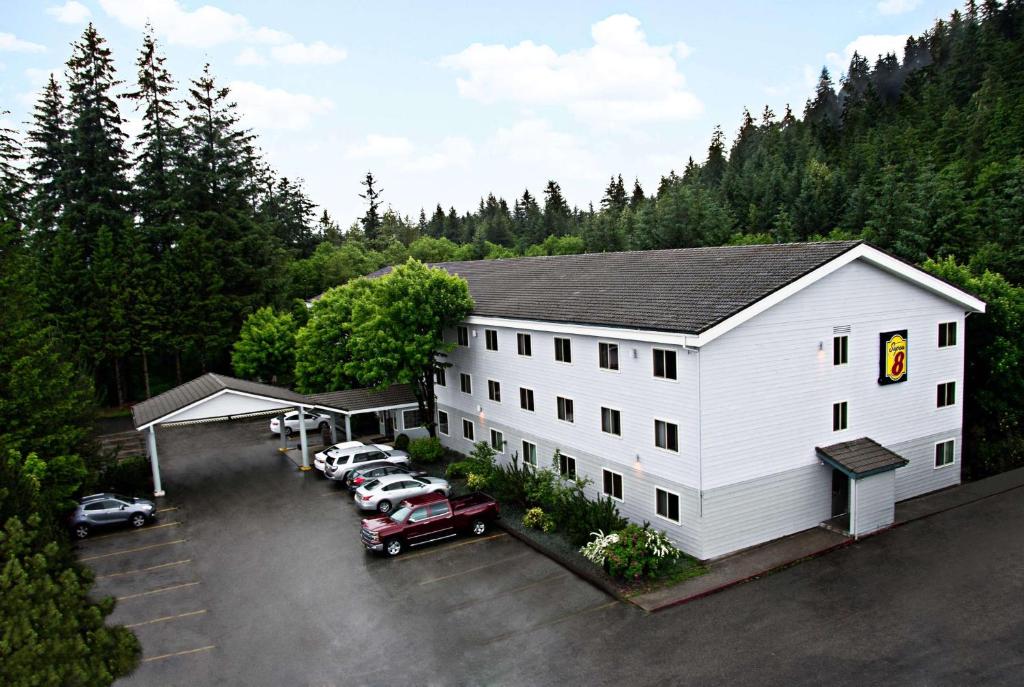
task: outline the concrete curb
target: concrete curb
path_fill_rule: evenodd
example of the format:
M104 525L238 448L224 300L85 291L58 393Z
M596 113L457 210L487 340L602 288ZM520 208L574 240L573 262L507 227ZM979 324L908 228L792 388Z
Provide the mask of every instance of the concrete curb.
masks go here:
M513 527L507 525L500 517L495 524L511 536L521 541L533 549L553 560L590 584L621 602L632 603L627 597L623 596L619 590L602 578L571 560L567 559L535 540L524 535Z

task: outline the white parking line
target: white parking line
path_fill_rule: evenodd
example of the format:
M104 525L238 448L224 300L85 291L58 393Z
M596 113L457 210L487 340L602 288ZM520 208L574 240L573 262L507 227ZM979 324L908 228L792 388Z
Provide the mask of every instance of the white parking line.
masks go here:
M128 535L144 533L164 528L178 526L182 525L180 521L174 521L174 522L158 524L126 531L91 537L81 543L87 544L89 542Z
M463 575L475 572L491 567L502 565L514 560L533 554L533 550L529 550L514 556L464 570L447 575L429 579L419 582L421 586L443 581Z
M156 510L155 513L158 514L162 513L175 511L179 510L179 507L174 506L176 507L169 507Z
M117 600L120 601L147 596L194 586L200 583L197 581L175 585L139 593L124 596L116 597Z
M83 562L101 559L131 553L178 544L183 543L187 540L183 538L173 541L129 549L103 554L80 558L78 562Z
M170 616L166 616L146 621L126 625L123 627L133 628L158 623L204 614L208 611L204 609Z
M497 534L473 539L447 545L440 546L430 549L415 553L408 554L399 557L393 560L400 561L412 560L419 557L440 553L464 546L493 540L498 538L507 537L506 533L502 532Z
M142 659L142 662L149 662L179 656L188 655L211 650L217 647L215 645L209 645L203 647L155 656Z
M189 563L192 562L192 559L185 559L177 561L156 565L145 568L107 574L103 575L99 575L94 578L96 580L142 573Z

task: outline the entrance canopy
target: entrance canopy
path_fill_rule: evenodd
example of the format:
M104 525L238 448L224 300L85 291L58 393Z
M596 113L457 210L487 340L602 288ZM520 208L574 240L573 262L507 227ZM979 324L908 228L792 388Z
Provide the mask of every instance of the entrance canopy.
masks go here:
M852 479L860 479L883 472L905 466L909 461L901 456L885 448L872 439L866 437L815 449L818 455L826 463Z
M155 432L157 426L184 425L257 416L298 410L300 414L311 411L325 411L336 419L338 415L345 415L346 438L351 439L350 416L357 413L407 408L417 404L409 385L395 385L383 391L359 389L312 395L304 395L282 387L239 379L221 374L208 373L131 407L135 429L147 433L147 450L151 462L156 496L164 495L161 484ZM309 470L306 422L298 422L302 459L302 470ZM336 441L336 429L333 421L330 426L332 438ZM282 416L282 441L285 436Z

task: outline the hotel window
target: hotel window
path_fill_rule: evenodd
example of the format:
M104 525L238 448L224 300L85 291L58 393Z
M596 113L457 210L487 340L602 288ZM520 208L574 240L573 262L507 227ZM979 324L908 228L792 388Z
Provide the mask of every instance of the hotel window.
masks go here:
M447 412L439 410L438 413L438 431L445 436L449 435L449 417Z
M519 356L532 356L532 348L531 335L524 333L517 333L517 347Z
M679 524L680 520L679 495L657 488L656 487L656 511L659 516Z
M935 456L934 467L938 468L950 465L954 462L954 440L948 440L935 444Z
M504 451L504 442L503 433L497 430L491 429L490 432L491 447L500 454Z
M473 422L467 419L463 419L463 434L465 439L472 441L475 439L475 435L474 426Z
M621 414L619 410L601 407L601 426L603 432L619 436L621 436Z
M947 322L938 324L938 347L951 347L957 344L957 322Z
M521 388L519 390L521 408L531 412L535 410L534 397L533 389Z
M839 431L847 429L848 425L848 403L844 401L845 402L833 403L833 431Z
M457 343L459 346L468 347L469 345L469 335L468 328L464 326L456 326L457 336Z
M488 380L488 396L490 400L497 402L501 402L501 395L500 382L493 380Z
M556 361L567 363L571 363L571 341L567 338L554 337L555 357Z
M446 375L445 368L438 368L435 372L435 385L445 387L446 385Z
M606 495L618 500L623 500L622 475L608 470L602 470L603 476L603 493Z
M613 343L602 343L599 343L599 368L616 371L619 369L618 356L618 345Z
M524 464L529 464L533 466L537 465L537 446L531 442L525 440L522 442L523 452L523 458Z
M574 407L573 400L561 397L557 397L556 401L557 405L557 415L558 419L570 423L574 422Z
M937 385L937 407L940 408L955 405L955 382L948 382Z
M472 394L472 387L471 376L466 373L460 373L460 390L464 393L468 394Z
M576 469L576 462L575 458L563 454L559 454L559 470L561 475L570 479L575 479L577 474Z
M836 336L833 340L833 362L834 366L844 365L848 363L848 336Z
M485 332L485 346L487 350L496 351L498 350L498 344L497 331L488 329Z
M678 439L678 425L660 420L655 420L655 443L657 447L676 452L679 450Z
M655 377L660 378L675 380L677 379L676 352L674 351L659 349L654 349L653 354L653 372Z

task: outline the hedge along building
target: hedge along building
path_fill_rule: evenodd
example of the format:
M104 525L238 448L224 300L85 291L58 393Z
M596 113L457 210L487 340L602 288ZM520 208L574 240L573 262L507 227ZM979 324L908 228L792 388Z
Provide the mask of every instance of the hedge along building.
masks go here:
M610 495L626 517L664 529L683 550L705 560L827 522L858 536L891 525L896 501L960 483L965 316L984 311L984 302L863 242L820 243L689 249L446 263L437 266L466 278L476 304L473 314L445 337L457 345L437 386L439 434L444 444L465 454L475 441L487 441L506 459L546 464L558 450L561 472L590 478L593 492Z

